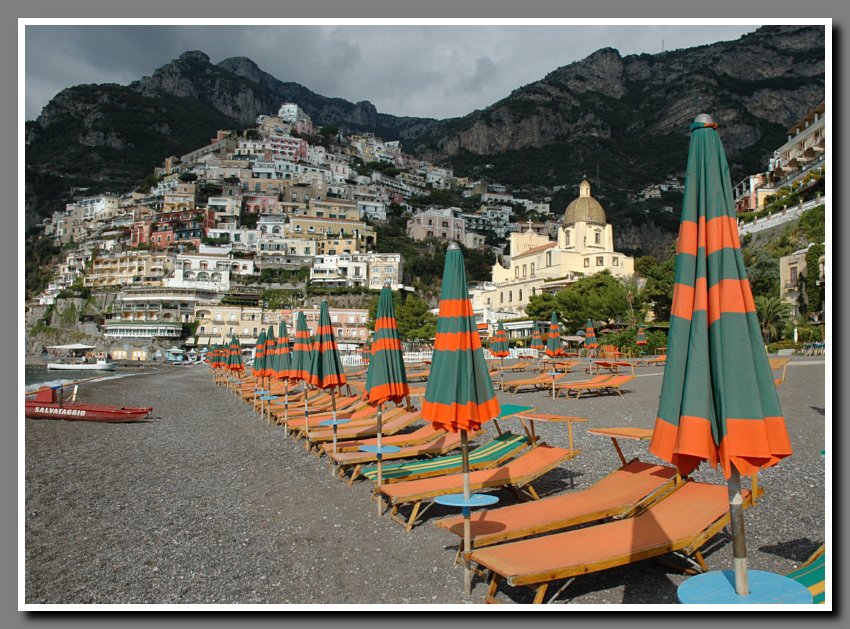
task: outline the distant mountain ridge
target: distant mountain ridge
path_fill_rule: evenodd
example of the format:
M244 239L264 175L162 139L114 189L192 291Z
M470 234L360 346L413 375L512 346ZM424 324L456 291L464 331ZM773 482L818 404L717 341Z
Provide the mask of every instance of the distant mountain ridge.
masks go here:
M823 98L825 77L824 27L769 26L733 41L662 53L622 56L615 49L602 48L583 60L554 70L541 80L522 87L495 104L460 118L440 120L379 114L373 104L321 96L296 83L279 81L245 57L232 57L214 65L203 51L190 51L130 85L83 85L65 89L49 102L37 120L26 123L26 214L28 227L69 200L71 185L92 191L124 191L136 185L170 154L180 155L208 142L218 128L242 129L253 124L258 114L276 112L283 101L297 102L319 125L336 125L346 131L372 131L387 139L400 139L408 152L453 165L457 174L486 174L508 185L568 185L562 196L552 200L555 208L573 196L579 178L587 174L606 201L606 212L646 234L645 219L627 199L644 186L683 172L689 122L703 110L714 115L729 155L734 178L763 168L769 153L783 142L785 130Z

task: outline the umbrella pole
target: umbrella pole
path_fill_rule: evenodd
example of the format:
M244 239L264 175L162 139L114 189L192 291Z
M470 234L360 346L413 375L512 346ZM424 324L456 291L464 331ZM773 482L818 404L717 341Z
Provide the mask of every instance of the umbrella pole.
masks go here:
M500 376L501 374L500 390L504 390L504 357L501 357L500 360L501 372Z
M383 500L380 491L382 483L382 456L381 452L382 444L382 425L383 403L379 403L377 409L377 444L378 448L377 459L377 484L378 490L377 494L378 500L378 512L379 516L383 514Z
M469 506L462 507L464 519L464 589L466 596L470 596L472 591L472 578L471 565L469 555L471 552L471 533L470 510ZM460 430L461 441L463 484L463 493L464 501L468 502L470 498L469 467L468 454L468 436L466 430Z
M746 545L744 525L743 501L740 474L733 464L731 475L727 483L729 502L735 576L735 583L736 593L741 596L749 595Z
M337 452L337 426L336 422L337 418L337 414L335 400L335 392L333 388L331 390L332 410L333 432L333 453L336 454Z
M308 442L308 449L309 447L309 427L308 423L309 417L309 412L307 400L307 394L308 386L306 380L304 382L304 398L305 420L305 437Z
M284 435L288 437L288 386L289 380L288 377L285 381L284 398L284 427L285 431Z

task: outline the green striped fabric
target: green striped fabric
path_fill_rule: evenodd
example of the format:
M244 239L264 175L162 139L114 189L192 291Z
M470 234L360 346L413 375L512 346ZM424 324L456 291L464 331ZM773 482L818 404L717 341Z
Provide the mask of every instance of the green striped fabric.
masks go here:
M291 362L290 379L297 381L299 380L306 381L310 368L311 357L310 342L310 334L303 311L299 311L297 315L295 340L293 346L291 354Z
M549 330L547 334L545 353L550 357L561 356L563 352L561 346L560 331L556 312L552 312L550 322Z
M273 326L270 325L267 330L265 344L265 353L264 376L269 377L274 375L276 356L276 338L274 334Z
M825 602L825 553L823 553L809 565L800 568L787 574L786 576L797 581L809 589L813 596L813 603L817 604L821 604Z
M683 474L691 473L702 461L721 466L725 477L729 479L733 463L742 475L750 475L781 460L792 451L765 349L740 248L729 168L715 123L695 122L692 127L677 251L675 279L666 364L656 422L650 452L676 465Z
M371 345L372 349L366 380L366 399L373 406L389 401L399 402L410 393L403 358L401 342L398 334L396 317L394 311L392 290L386 284L381 291L376 312L375 330Z
M266 334L265 330L261 329L256 342L253 361L252 362L252 373L254 376L259 378L264 376L265 372L265 348Z
M498 358L502 358L509 355L509 344L503 322L500 321L496 332L490 345L490 351L493 356Z
M423 475L440 475L462 471L462 458L460 454L436 457L428 460L406 462L394 464L384 464L382 474L383 480L404 478L408 477L413 478ZM505 432L492 441L469 452L469 466L471 470L502 460L516 453L529 443L525 436ZM377 477L377 466L370 466L362 470L362 474L374 481Z
M287 327L285 322L282 318L279 324L276 357L275 372L274 377L279 380L284 380L289 378L289 373L291 366L291 354Z
M307 380L310 385L325 389L339 387L346 383L346 379L331 325L327 301L321 301L318 326L311 348L311 357L309 375Z

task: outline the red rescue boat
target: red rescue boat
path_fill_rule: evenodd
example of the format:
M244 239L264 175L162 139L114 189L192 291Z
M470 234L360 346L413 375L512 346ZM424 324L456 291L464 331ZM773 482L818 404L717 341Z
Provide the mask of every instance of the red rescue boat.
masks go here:
M136 421L148 417L152 411L152 407L117 407L79 402L64 402L58 394L59 387L39 390L32 399L25 399L25 417L36 419L57 419L77 421L122 422Z

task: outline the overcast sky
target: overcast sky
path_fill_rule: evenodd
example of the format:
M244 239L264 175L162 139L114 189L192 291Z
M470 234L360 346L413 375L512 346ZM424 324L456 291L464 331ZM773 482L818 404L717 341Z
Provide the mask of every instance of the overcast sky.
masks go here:
M599 48L614 47L623 54L652 53L674 49L734 39L756 29L757 25L569 26L152 26L137 25L57 26L26 26L26 119L34 119L54 95L66 87L88 83L131 83L189 50L203 50L214 64L233 56L250 57L262 69L281 80L297 82L320 94L355 101L370 100L381 113L442 118L463 115L501 99L520 86L540 79L558 67L582 59Z

